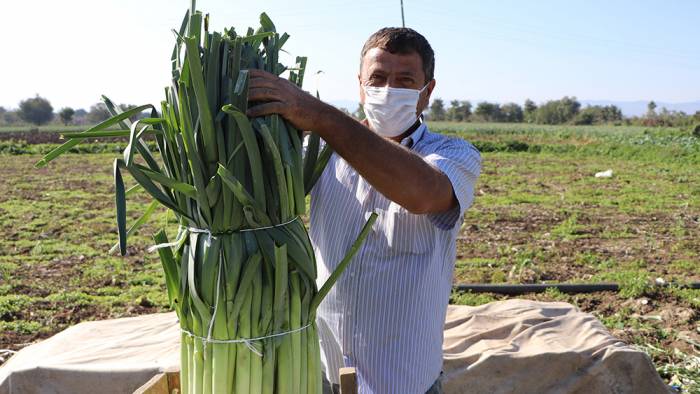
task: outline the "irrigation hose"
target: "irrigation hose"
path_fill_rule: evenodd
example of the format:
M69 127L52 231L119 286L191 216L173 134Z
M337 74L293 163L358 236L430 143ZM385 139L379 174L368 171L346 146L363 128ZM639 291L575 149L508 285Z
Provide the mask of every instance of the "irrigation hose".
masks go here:
M510 295L519 295L529 293L539 293L544 292L548 289L556 289L561 292L570 294L589 293L608 291L616 292L620 290L620 285L616 283L602 283L572 284L563 283L559 284L463 284L455 285L453 289L460 291L478 293L492 293ZM672 286L683 289L700 289L700 282L693 282L686 284L670 284L666 283L662 284L654 284L654 287L667 287Z

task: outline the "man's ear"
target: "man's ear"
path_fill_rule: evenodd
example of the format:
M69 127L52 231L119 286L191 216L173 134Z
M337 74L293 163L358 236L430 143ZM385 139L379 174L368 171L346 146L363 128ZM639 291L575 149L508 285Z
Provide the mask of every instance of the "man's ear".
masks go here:
M427 91L426 95L427 99L429 99L436 85L436 80L434 79L432 79L428 84L426 87L426 91Z
M364 90L362 86L362 82L360 74L357 75L358 81L359 92L360 102L362 104L364 104L365 99L365 95Z

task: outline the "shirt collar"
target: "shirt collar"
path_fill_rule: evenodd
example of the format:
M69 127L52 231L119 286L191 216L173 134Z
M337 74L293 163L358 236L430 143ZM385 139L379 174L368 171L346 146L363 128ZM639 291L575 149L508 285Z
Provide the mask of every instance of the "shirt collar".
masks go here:
M427 125L424 120L422 116L418 119L420 119L420 124L415 131L408 136L401 140L400 144L407 147L407 148L412 149L415 145L422 137L427 129Z

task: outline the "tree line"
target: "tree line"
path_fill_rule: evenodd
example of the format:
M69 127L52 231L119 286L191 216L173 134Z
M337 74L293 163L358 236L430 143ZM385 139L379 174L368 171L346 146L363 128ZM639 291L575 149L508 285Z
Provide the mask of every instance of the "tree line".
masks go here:
M89 125L99 123L111 117L111 115L104 103L96 103L86 110L81 108L77 109L70 107L64 107L55 112L49 100L36 94L35 97L30 98L20 101L18 108L13 110L8 110L0 105L0 126L17 126L30 124L36 126L40 126L52 123L60 123L64 125ZM119 104L119 108L123 111L136 107L130 104ZM138 119L137 115L134 119Z
M566 96L557 100L550 100L538 105L531 100L527 99L522 106L516 103L507 103L501 104L484 101L478 103L474 108L470 101L456 100L450 101L450 106L446 108L444 101L439 98L433 100L426 114L429 120L463 122L467 121L484 122L532 123L556 125L560 124L591 125L604 124L687 127L700 122L700 110L691 116L681 111L671 111L665 108L658 109L654 101L648 102L647 111L643 116L624 117L620 108L614 105L601 106L597 105L583 107L576 97Z
M440 97L433 100L426 114L427 118L434 121L531 123L556 125L561 124L588 125L605 124L617 124L676 127L700 127L700 110L692 115L679 111L672 111L665 108L659 109L654 101L648 103L646 112L643 116L624 117L620 109L614 105L602 106L598 105L582 107L581 103L574 97L566 96L560 99L547 101L538 105L528 98L522 106L516 103L507 103L501 104L481 101L474 108L470 101L452 100L448 108ZM104 103L96 103L87 110L64 107L54 114L54 108L46 98L37 96L20 101L19 106L16 110L10 110L0 107L0 126L30 124L39 126L54 122L59 122L65 125L86 125L99 123L109 118L110 114ZM360 119L364 118L361 105L352 115ZM136 107L130 104L120 104L119 108L123 111Z

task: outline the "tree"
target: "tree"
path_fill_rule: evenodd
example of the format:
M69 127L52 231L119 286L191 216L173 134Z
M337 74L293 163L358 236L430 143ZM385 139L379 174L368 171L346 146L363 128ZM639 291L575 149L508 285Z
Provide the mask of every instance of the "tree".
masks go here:
M89 123L87 119L88 111L82 108L78 108L80 109L76 109L74 114L72 118L72 124L79 125L86 125Z
M5 124L11 125L19 122L21 120L20 119L16 111L8 111L3 114L3 120Z
M461 101L458 111L462 116L463 117L463 121L468 121L472 114L472 105L470 101Z
M104 103L98 103L91 106L89 111L87 115L87 119L89 123L95 124L100 123L110 118L112 116Z
M545 124L562 124L570 122L578 115L581 105L577 100L576 97L570 97L566 96L559 100L551 100L539 106L535 114L534 119L536 123Z
M440 121L445 120L446 113L445 111L443 99L437 98L433 100L430 106L429 116L431 120Z
M620 108L614 105L610 105L602 108L602 120L607 123L614 122L620 122L623 120L623 116L622 112Z
M601 106L597 105L595 106L588 106L579 112L574 121L575 124L582 125L602 124L619 122L622 121L622 112L616 105Z
M75 112L72 108L68 107L61 109L60 113L59 111L59 116L64 125L68 125L72 120L75 113Z
M524 114L524 120L530 123L534 122L535 113L537 109L537 105L531 100L530 99L526 99L524 103L523 110Z
M468 121L471 116L471 110L472 106L470 102L466 101L452 100L450 103L450 108L447 110L446 117L447 120L460 122L464 121Z
M521 106L515 103L508 103L501 105L500 110L503 121L514 123L518 123L523 122L524 118L524 114Z
M450 107L447 111L446 118L451 121L456 121L458 122L463 120L461 116L458 111L460 104L459 100L452 100L450 103Z
M129 117L129 119L133 122L140 119L144 118L148 116L150 112L141 112L139 113ZM137 107L137 105L131 104L119 104L118 106L121 111L124 112L132 109Z
M652 100L647 104L647 108L646 117L649 118L655 118L656 116L655 108L656 109L657 108L657 104Z
M484 121L491 122L497 122L502 120L502 116L499 105L495 103L483 102L479 102L475 110L474 114Z
M34 98L31 98L21 101L19 105L18 116L26 122L39 126L47 123L52 120L54 116L53 112L53 108L48 100L42 97L37 94Z
M573 122L577 125L591 125L595 123L596 119L595 115L594 108L588 106L578 114L576 120Z

